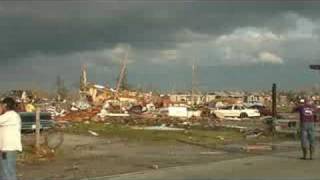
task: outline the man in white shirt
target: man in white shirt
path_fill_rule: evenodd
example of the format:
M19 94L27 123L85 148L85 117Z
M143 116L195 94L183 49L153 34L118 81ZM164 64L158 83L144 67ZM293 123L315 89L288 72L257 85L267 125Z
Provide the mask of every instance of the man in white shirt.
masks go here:
M22 151L21 136L21 119L18 113L15 112L16 104L14 99L10 98L6 98L1 101L0 108L0 148L1 154L0 161L1 167L0 171L1 175L1 180L17 180L16 173L16 157L18 151Z

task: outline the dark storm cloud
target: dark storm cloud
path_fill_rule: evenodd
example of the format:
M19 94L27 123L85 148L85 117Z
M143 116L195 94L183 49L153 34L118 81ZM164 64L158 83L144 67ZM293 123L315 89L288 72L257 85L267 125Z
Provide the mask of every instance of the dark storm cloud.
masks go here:
M99 81L98 76L102 74L110 76L118 71L117 66L121 58L114 56L114 52L120 49L125 49L120 44L127 44L130 48L130 55L129 60L133 62L132 66L135 71L144 71L141 65L166 63L176 67L186 62L190 63L197 58L200 65L230 65L246 63L272 63L281 64L289 62L300 62L305 60L316 62L316 58L320 55L316 49L320 44L319 40L313 36L319 36L320 18L318 11L320 3L310 2L263 2L246 1L242 2L202 1L159 1L155 0L151 1L133 0L135 1L113 0L111 1L0 1L0 63L2 72L11 72L15 70L25 68L20 74L29 74L37 76L37 82L42 82L45 77L51 77L69 70L66 76L70 79L77 79L79 66L84 63L88 63L96 72L96 80ZM19 75L1 76L13 80L28 81L24 76L14 79ZM301 33L311 37L295 38ZM77 71L70 71L73 67ZM310 33L308 29L314 29Z
M65 2L57 1L33 1L29 2L19 1L5 2L0 4L1 24L0 34L1 34L0 54L4 60L14 57L22 57L34 52L55 53L59 54L76 51L111 47L118 43L129 43L135 47L148 48L169 48L175 45L176 41L174 34L183 28L187 28L195 32L206 33L217 36L225 33L232 32L235 28L243 26L263 26L267 25L275 30L279 30L291 27L293 22L282 21L276 18L282 13L290 11L304 14L305 16L313 15L315 7L302 3L267 3L249 2L229 3L201 1L176 1L172 2L146 1L69 1Z
M81 1L78 4L76 0L65 3L61 2L44 2L40 3L36 2L29 4L30 3L16 2L12 3L8 2L2 7L1 26L0 34L3 38L0 51L4 58L20 56L35 52L56 53L65 53L69 51L78 51L90 49L103 48L114 46L117 43L132 43L138 46L143 45L147 47L153 46L152 42L156 42L160 44L172 41L170 36L175 28L173 26L176 22L157 21L157 17L153 18L152 9L158 7L158 3L146 4L136 1L135 3L121 2Z

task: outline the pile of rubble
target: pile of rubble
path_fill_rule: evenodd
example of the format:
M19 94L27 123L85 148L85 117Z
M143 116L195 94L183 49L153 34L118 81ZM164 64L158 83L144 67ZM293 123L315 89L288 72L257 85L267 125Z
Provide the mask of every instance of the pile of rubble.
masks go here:
M100 114L100 109L96 107L97 108L93 108L86 110L75 112L71 112L65 115L66 116L61 116L54 118L59 122L85 122L83 123L96 122L115 124L132 125L152 126L155 125L162 125L164 124L168 126L187 126L201 123L199 119L193 118L187 119L171 117L161 117L154 115L150 113L140 114L122 114L123 116L111 116L101 117Z
M60 121L80 122L81 122L93 119L100 111L100 108L98 107L94 107L85 110L75 111L71 111L62 116L57 116L56 115L55 120Z
M186 123L186 119L192 119L193 115L199 116L201 112L199 111L188 111L187 107L175 108L171 108L174 112L169 111L170 107L166 109L163 106L162 99L157 96L153 96L152 93L143 93L124 91L116 93L107 88L103 88L99 87L98 89L94 86L92 86L83 97L76 102L73 102L69 108L58 111L54 108L47 108L47 111L51 111L54 119L60 122L100 122L117 124L140 125L153 125L166 124L166 125Z

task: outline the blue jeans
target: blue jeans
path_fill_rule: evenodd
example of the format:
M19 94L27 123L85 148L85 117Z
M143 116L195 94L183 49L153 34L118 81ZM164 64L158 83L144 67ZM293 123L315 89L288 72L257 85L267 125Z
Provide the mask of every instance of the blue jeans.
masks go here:
M0 180L17 180L16 173L16 160L17 152L15 151L4 151L6 152L2 152L1 155L0 162L1 160L1 172L0 170L1 175Z
M313 122L305 122L301 124L301 144L302 148L309 148L313 150L314 150L315 146L315 123Z

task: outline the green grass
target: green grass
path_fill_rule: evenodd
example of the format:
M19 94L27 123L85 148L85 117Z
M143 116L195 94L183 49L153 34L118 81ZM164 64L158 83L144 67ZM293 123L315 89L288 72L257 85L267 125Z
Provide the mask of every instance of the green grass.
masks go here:
M205 144L210 146L214 146L225 143L230 141L234 141L243 140L243 135L239 132L232 130L228 130L224 129L216 130L191 129L183 131L167 131L145 130L137 130L133 129L128 126L116 125L107 125L99 123L92 123L88 124L80 123L75 123L65 131L69 133L80 134L87 134L89 135L88 131L90 130L96 132L102 137L119 138L134 142L153 143L168 143L187 142L199 144Z

